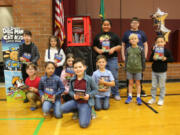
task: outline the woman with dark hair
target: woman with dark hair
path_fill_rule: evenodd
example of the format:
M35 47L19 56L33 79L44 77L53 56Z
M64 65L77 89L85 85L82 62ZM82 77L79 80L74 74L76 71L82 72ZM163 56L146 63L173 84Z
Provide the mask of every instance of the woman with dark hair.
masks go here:
M112 23L111 22L109 19L104 19L102 22L102 32L96 35L96 36L93 43L93 48L97 54L102 54L106 56L107 60L107 64L106 68L111 71L114 77L115 81L115 87L112 87L111 90L112 96L113 96L115 100L120 100L119 88L118 83L118 55L117 51L119 51L121 47L121 43L120 39L115 33L111 32Z

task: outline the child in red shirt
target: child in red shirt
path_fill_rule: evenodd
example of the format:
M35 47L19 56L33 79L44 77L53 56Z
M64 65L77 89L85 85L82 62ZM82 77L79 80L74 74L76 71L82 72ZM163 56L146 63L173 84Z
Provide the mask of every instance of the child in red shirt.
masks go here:
M36 73L37 71L37 66L32 63L28 64L26 68L26 72L28 75L29 76L25 81L26 86L28 86L27 98L30 102L31 104L31 108L29 108L33 111L37 109L39 105L40 106L41 105L41 101L38 90L40 80L40 76L39 78Z

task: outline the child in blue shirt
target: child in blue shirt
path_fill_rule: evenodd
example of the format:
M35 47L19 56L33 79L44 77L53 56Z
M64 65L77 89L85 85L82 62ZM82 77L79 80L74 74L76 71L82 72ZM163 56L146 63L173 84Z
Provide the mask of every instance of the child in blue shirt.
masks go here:
M61 104L60 99L61 95L64 91L65 89L63 84L58 76L54 74L56 66L55 65L53 62L47 62L45 66L46 75L42 77L41 78L39 85L39 91L43 105L42 104L42 109L44 113L44 116L47 117L49 113L51 108L53 107L54 111L54 115L56 118L60 118L62 117L60 109Z
M98 110L105 109L105 110L109 109L109 103L110 91L110 87L115 86L115 83L114 78L111 72L105 68L107 63L106 58L104 55L99 55L98 54L97 59L96 65L98 66L98 70L97 70L93 73L92 77L95 81L98 86L99 86L98 91L98 92L95 96L95 109Z

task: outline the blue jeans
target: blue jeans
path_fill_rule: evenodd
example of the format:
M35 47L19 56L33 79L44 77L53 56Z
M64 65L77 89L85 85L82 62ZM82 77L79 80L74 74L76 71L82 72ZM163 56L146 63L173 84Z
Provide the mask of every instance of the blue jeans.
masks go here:
M88 103L78 103L78 102L74 100L71 100L67 102L62 105L61 108L62 113L66 113L78 111L79 119L79 121L80 127L85 128L89 126L91 119L91 108Z
M109 97L101 97L103 98L99 97L95 97L95 109L98 110L104 109L105 110L109 109L109 105L110 107L109 102Z
M44 101L42 107L43 112L45 113L49 113L51 108L55 109L54 110L54 116L57 118L61 118L62 117L61 110L60 111L61 104L60 99L58 99L54 102L56 103L53 103L49 101Z
M107 59L107 63L106 68L112 72L110 73L112 73L115 80L115 87L111 87L111 91L112 95L119 95L119 87L118 72L118 58L116 57L111 58Z

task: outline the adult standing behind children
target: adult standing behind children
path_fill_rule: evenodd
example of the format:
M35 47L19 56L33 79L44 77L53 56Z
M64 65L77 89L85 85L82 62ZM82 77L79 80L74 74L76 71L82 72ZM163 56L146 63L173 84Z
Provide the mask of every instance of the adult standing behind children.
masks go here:
M132 33L137 34L139 39L138 46L142 47L143 49L144 47L145 58L147 58L148 50L147 38L145 33L143 31L139 30L140 22L139 18L135 17L134 16L131 20L130 27L131 27L130 30L129 30L125 32L123 37L122 40L122 47L121 52L122 56L122 60L125 61L125 52L127 48L131 46L130 42L129 41L129 37ZM143 91L142 89L142 79L141 82L141 96L146 96L144 89ZM127 87L128 85L128 79L127 81ZM143 77L143 74L142 75Z
M101 55L102 54L106 56L107 60L107 64L106 68L111 71L115 80L115 86L111 88L111 93L115 100L120 100L119 88L118 81L118 55L117 51L120 50L121 46L121 42L120 39L115 33L111 32L112 23L111 22L109 19L104 19L102 22L102 32L96 35L93 44L93 48L97 54Z
M26 65L31 62L36 65L37 65L37 61L38 61L40 57L39 52L37 47L32 41L32 35L31 31L27 30L25 30L23 34L24 42L23 44L19 46L19 50L18 57L20 61L20 62L24 63L22 64L22 68L21 68L23 80L25 81L28 76L26 72Z
M55 36L50 36L49 39L48 49L46 49L45 54L45 62L50 62L48 61L54 62L56 67L55 72L56 75L59 76L60 76L63 68L63 65L65 61L66 57L64 52L60 45L60 43L59 39Z

